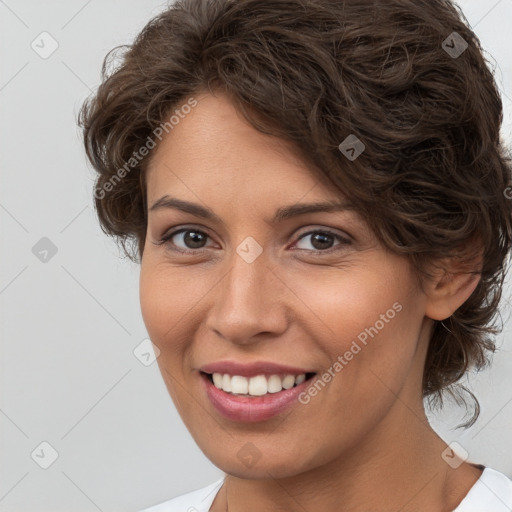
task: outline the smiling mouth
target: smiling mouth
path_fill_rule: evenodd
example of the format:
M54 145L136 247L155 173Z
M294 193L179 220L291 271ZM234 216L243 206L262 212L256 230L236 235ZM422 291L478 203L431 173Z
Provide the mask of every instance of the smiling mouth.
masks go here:
M290 374L279 374L267 375L261 374L249 377L224 373L208 373L200 371L200 373L214 385L218 389L230 394L235 395L251 397L259 397L280 392L295 387L312 378L317 373L304 373L296 375Z

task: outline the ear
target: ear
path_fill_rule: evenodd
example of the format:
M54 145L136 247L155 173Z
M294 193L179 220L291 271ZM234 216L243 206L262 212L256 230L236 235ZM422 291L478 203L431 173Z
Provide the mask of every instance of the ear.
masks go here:
M458 258L447 258L436 262L435 268L430 270L433 277L424 281L423 286L424 291L427 297L425 308L425 315L434 320L443 320L449 317L469 298L480 282L483 256L483 249L481 249L478 255L469 261L467 259L462 261Z

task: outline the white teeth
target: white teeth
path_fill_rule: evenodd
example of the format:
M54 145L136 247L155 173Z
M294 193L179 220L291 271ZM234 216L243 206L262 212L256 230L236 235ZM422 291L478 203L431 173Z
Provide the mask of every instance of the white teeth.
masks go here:
M222 383L222 390L229 392L231 392L231 378L228 374L224 374L223 376Z
M304 382L306 378L306 374L292 375L286 375L282 377L279 375L272 375L268 377L260 375L249 378L243 376L215 373L213 373L212 377L215 387L224 391L236 394L255 396L262 396L268 393L275 393L289 389Z
M282 390L282 382L281 378L277 375L273 375L269 377L267 384L267 389L269 393L274 393L278 392Z
M289 389L293 387L295 383L295 376L291 375L287 375L283 380L282 385L284 389Z
M250 378L249 383L248 391L251 396L261 396L267 394L267 380L265 376L261 375L260 376L252 377Z
M233 376L231 379L230 391L235 394L248 394L249 384L247 378L240 376ZM225 378L230 376L224 375L223 382Z
M214 373L212 377L213 377L213 382L215 386L219 389L222 389L223 378L222 374L218 373Z

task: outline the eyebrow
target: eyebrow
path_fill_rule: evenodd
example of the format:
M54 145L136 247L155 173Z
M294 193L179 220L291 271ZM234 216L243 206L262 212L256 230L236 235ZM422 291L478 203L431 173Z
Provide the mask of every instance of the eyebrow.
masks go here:
M302 203L285 206L278 209L275 213L273 218L267 222L274 224L293 217L310 213L325 212L335 212L353 210L354 208L353 204L346 200L338 202L334 201L307 203ZM214 221L220 224L224 224L221 218L209 208L187 201L171 197L165 195L160 198L150 207L150 211L155 211L168 208L180 210L202 218Z

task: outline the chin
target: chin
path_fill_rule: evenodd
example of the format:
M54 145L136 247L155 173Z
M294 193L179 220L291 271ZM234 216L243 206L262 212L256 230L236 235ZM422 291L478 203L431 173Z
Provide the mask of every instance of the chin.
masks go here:
M271 440L267 438L267 446L261 446L265 443L258 443L262 450L256 449L256 444L249 441L245 442L240 448L225 448L218 451L219 446L212 450L203 450L203 452L214 465L227 474L244 479L282 479L294 477L323 463L319 460L317 464L306 454L297 449L297 444L290 445L290 453L277 453L275 449L268 445Z

